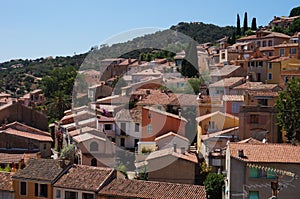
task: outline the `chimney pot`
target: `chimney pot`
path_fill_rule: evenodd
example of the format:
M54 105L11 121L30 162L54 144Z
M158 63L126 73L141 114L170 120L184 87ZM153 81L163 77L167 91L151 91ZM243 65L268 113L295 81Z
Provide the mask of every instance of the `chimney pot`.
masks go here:
M238 157L242 158L246 156L244 156L244 151L242 150L238 150Z

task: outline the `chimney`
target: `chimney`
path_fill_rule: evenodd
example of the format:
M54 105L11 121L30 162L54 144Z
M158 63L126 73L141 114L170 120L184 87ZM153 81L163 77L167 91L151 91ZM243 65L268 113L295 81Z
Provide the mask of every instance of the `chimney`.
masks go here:
M182 115L182 110L180 109L178 109L178 115L180 119Z
M173 145L174 152L177 152L177 147L175 143Z
M65 158L63 156L63 158L59 160L60 167L64 169L66 165L65 162Z
M238 157L242 158L246 157L244 155L244 151L242 150L238 150Z
M131 64L131 58L128 59L128 64Z

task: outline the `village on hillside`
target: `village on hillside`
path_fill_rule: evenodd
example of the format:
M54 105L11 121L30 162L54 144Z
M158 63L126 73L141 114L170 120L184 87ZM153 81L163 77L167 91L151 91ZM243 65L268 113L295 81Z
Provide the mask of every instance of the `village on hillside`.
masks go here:
M150 61L128 58L113 57L101 60L98 69L78 70L88 89L76 89L80 82L75 87L72 107L64 112L64 116L50 125L46 113L36 108L46 103L46 98L42 89L36 89L19 98L15 98L10 94L4 92L0 94L0 168L0 199L24 199L29 198L72 199L148 198L162 199L247 198L251 199L266 198L298 198L300 183L300 147L296 133L300 129L284 129L279 120L280 115L278 100L289 102L290 98L283 99L281 94L300 86L300 33L296 32L293 36L278 32L270 31L276 27L287 29L293 21L300 17L274 17L266 28L257 29L247 36L241 36L232 44L228 43L229 36L212 43L196 44L198 78L181 74L188 53L183 49L172 58L156 58ZM283 107L286 112L298 110L298 117L292 119L291 126L299 122L299 109L292 109L287 102ZM298 104L299 99L294 99L293 104ZM82 104L84 96L89 100Z

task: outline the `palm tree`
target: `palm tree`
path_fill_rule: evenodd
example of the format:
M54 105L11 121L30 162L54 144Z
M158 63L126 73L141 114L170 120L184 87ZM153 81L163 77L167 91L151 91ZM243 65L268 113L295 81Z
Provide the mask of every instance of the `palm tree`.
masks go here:
M71 97L67 95L63 94L65 93L61 91L57 91L53 94L53 98L51 98L47 105L48 115L51 118L61 119L64 115L64 111L71 108Z

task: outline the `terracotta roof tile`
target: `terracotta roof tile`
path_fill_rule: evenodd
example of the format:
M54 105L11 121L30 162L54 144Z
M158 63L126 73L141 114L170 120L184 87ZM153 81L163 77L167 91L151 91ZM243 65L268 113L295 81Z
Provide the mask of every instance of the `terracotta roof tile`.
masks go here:
M33 158L37 159L37 155L39 154L35 153L28 153L24 154L6 153L0 153L0 163L2 164L6 164L17 163L23 159L24 159L25 162L29 161L28 160L28 159Z
M233 89L240 90L272 90L279 86L276 84L264 84L261 82L247 82L243 84L233 88Z
M284 61L290 59L289 57L278 57L280 58L273 59L270 61L268 61L273 63L274 62L279 62Z
M215 87L229 87L236 86L243 83L244 77L232 77L228 78L225 78L221 80L209 85L210 88Z
M235 127L227 129L220 131L204 135L201 135L201 139L204 141L210 139L210 138L214 138L214 137L229 133L237 131L239 128L240 127Z
M116 121L129 121L134 122L141 123L142 119L142 113L141 109L129 109L131 110L125 109L124 109L120 110L120 111L116 113L115 118Z
M99 167L95 167L83 165L73 165L68 171L68 172L59 179L54 185L54 187L58 187L68 189L82 190L87 191L91 191L95 192L98 191L101 186L106 182L109 177L113 175L114 169L108 168Z
M238 66L232 65L226 65L224 66L220 69L217 69L210 72L210 76L226 76L232 73L236 70L242 67Z
M61 173L68 167L61 168L59 160L47 159L30 159L24 169L20 170L15 174L13 175L13 179L22 179L31 180L51 182ZM69 162L70 161L65 161L68 166Z
M238 101L243 102L244 100L244 95L223 95L222 98L223 101Z
M0 191L8 191L12 192L14 191L13 186L12 177L11 179L12 173L6 172L1 172L0 170Z
M14 135L27 138L36 140L41 141L43 141L52 142L53 140L49 134L49 136L36 134L29 132L17 130L12 128L8 128L3 131L3 133L7 134Z
M263 142L255 139L251 137L252 138L250 138L243 140L242 140L237 143L241 143L256 144L265 144Z
M229 117L233 119L237 119L237 120L240 118L233 116L235 115L227 114L229 113L225 113L218 111L211 113L200 116L195 119L199 122L209 118L214 117L217 115L220 115L224 117Z
M171 132L164 134L156 138L155 137L155 141L157 141L165 138L171 136L177 137L184 140L189 142L189 139L183 136L177 134L171 131Z
M276 163L296 163L300 164L300 146L296 146L285 144L259 144L237 143L231 143L229 144L230 156L232 157L245 162L249 162ZM238 150L243 150L244 156L245 157L238 157Z
M203 186L191 185L170 183L160 182L146 181L138 180L134 180L114 179L110 184L105 187L100 191L100 195L106 195L123 197L130 198L156 199L205 199L206 197L205 187Z
M248 91L249 95L255 96L259 96L262 97L260 96L267 97L278 97L279 93L278 95L278 92L266 91L249 91L249 93Z

